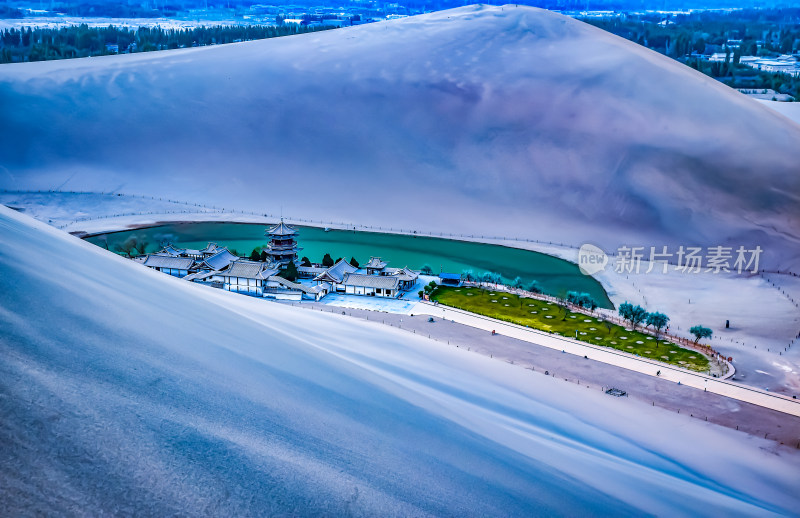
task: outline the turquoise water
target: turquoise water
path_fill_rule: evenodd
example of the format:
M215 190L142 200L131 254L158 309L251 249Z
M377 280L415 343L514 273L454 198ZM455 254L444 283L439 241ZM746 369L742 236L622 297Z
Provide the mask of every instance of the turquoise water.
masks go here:
M499 273L507 283L518 276L527 284L536 279L547 294L562 296L571 290L589 293L601 307L612 308L610 300L599 282L591 277L581 274L576 264L544 254L504 246L460 241L438 238L341 230L326 231L312 227L297 227L299 234L300 257L306 256L313 262L321 262L324 253L330 253L333 259L355 257L362 265L372 256L379 256L391 266L419 269L428 264L436 273L441 271L458 273L471 269L477 276L487 271ZM249 255L254 248L265 245L268 241L264 236L265 226L239 223L180 223L99 235L87 238L88 242L114 250L116 246L133 237L148 242L147 252L155 252L167 241L184 248L204 248L210 241L235 250L241 255Z

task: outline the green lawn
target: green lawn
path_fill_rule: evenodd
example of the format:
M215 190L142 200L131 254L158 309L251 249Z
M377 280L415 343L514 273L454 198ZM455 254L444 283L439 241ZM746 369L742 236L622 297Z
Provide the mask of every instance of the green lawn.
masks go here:
M596 345L609 347L698 372L706 372L709 368L709 361L704 355L696 351L683 348L672 343L656 339L652 336L636 331L627 331L624 327L593 317L565 310L557 304L523 297L508 293L467 287L458 288L446 287L438 287L431 298L442 304L500 320L506 321L568 337L575 338L577 330L579 340Z

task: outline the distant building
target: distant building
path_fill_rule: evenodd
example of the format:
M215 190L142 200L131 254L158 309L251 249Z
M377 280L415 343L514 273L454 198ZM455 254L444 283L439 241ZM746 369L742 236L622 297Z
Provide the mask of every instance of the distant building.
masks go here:
M362 295L385 297L397 297L399 294L399 279L395 276L390 276L350 273L344 275L342 284L345 288L345 293L349 294Z
M222 250L227 250L227 248L220 247L215 243L209 243L206 248L200 250L203 257L211 256L217 253Z
M398 280L398 288L402 291L411 289L417 281L419 276L419 272L412 270L407 267L401 269L393 268L385 268L383 272L384 276L396 277Z
M358 269L342 259L314 278L318 285L323 284L329 284L328 292L346 292L343 283L345 275L351 273L355 273Z
M335 292L348 294L387 297L397 297L404 291L411 289L418 279L420 273L406 268L388 268L386 262L377 257L371 257L369 261L360 269L343 260L339 260L336 264L314 277L318 284L327 287L328 292Z
M277 275L268 278L264 293L264 297L280 300L292 300L299 301L304 298L318 301L327 294L327 289L323 285L312 286L308 286L292 282Z
M298 248L296 239L297 235L297 231L292 227L281 220L279 224L267 230L265 236L270 239L270 243L265 251L269 258L271 264L275 267L281 268L292 262L298 264L297 254L303 248Z
M271 241L265 250L268 257L267 261L254 261L241 259L225 248L213 243L201 250L178 248L169 243L159 253L149 255L141 259L145 266L191 282L203 283L229 291L282 300L319 300L330 292L370 296L395 298L414 287L420 273L407 268L391 268L379 257L373 257L360 269L341 259L328 269L319 265L297 267L299 279L312 279L317 284L311 285L290 281L280 276L281 269L289 264L298 262L297 230L282 221L265 232Z
M215 271L219 271L225 269L233 262L239 259L239 258L228 251L227 248L222 248L215 254L198 261L197 267L202 270Z
M186 257L178 257L166 254L152 254L147 256L143 264L150 268L172 276L181 277L188 275L194 264L194 259Z
M345 27L351 25L350 20L348 19L324 19L320 21L322 26L331 27Z
M781 73L796 77L800 76L800 64L795 56L789 55L783 55L776 57L744 56L739 57L739 63L761 71L775 73ZM711 62L724 62L727 60L733 61L733 55L724 53L714 53L707 59Z
M439 284L446 286L461 286L463 279L460 274L442 272L439 275Z
M298 276L302 279L312 279L317 276L325 272L328 269L325 267L312 265L308 267L304 266L298 266Z
M221 283L223 289L227 291L232 291L260 296L264 296L264 289L269 278L278 274L279 270L268 267L266 263L239 259L231 263L227 269L216 273L210 278L210 282L216 282Z
M380 275L383 270L387 267L387 262L381 261L380 257L371 257L369 261L364 265L364 267L369 275Z
M175 247L170 243L163 248L158 254L169 255L175 257L187 257L195 259L200 259L203 257L203 253L199 250L189 249L181 249Z

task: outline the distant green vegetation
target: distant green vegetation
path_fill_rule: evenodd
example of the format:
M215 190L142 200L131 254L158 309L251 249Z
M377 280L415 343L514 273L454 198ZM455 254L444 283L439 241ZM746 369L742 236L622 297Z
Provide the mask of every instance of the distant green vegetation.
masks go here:
M779 93L792 95L796 100L800 100L800 77L793 77L787 74L762 71L740 64L741 56L756 56L767 57L800 52L800 7L785 8L728 10L720 11L701 11L673 14L657 12L631 13L621 16L598 18L578 18L585 22L671 57L734 88L759 90L772 89ZM726 61L711 62L702 58L713 53L723 53L727 55Z
M271 38L325 30L332 27L298 25L264 26L217 26L188 29L163 29L159 27L131 29L113 26L92 28L85 24L61 28L38 28L6 29L0 32L0 63L6 63L51 60L106 55L120 53L129 53L202 46Z
M637 331L629 331L621 326L608 322L596 317L570 311L564 306L554 303L523 297L500 291L494 291L468 287L456 288L439 286L430 297L439 303L489 317L572 338L576 337L582 341L597 345L616 349L654 360L700 372L709 371L709 360L699 352L679 347L674 344Z

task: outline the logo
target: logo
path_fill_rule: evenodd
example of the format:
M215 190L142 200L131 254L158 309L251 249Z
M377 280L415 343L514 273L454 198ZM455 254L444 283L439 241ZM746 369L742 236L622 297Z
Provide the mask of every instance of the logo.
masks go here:
M578 254L578 265L581 272L585 275L592 275L604 270L608 263L609 259L605 252L601 249L591 244L583 244L580 248Z

